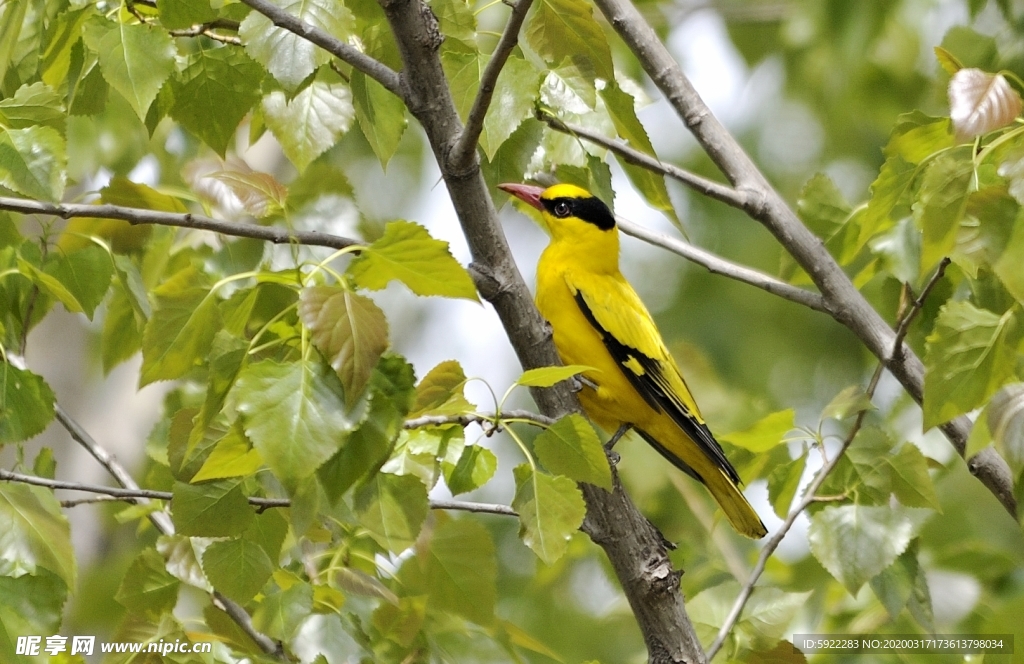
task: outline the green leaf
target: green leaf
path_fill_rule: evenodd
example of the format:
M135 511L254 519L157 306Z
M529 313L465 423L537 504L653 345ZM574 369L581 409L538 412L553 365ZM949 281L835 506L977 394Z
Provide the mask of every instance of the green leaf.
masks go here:
M270 578L275 566L266 552L260 545L245 539L231 539L212 543L205 551L202 558L203 568L209 580L215 588L231 599L243 604L249 601L266 583Z
M567 60L591 77L595 76L609 82L614 82L614 71L610 50L603 30L594 18L591 6L582 0L540 0L526 29L526 41L549 65L556 66Z
M298 628L312 614L313 600L313 589L307 582L296 582L281 590L267 593L253 613L253 624L255 628L273 638L289 642Z
M258 544L266 553L268 557L275 565L279 559L283 543L287 535L289 525L287 520L282 515L280 510L272 509L256 515L243 535L246 540Z
M69 589L60 577L40 568L35 575L0 576L0 595L5 599L0 604L0 656L11 662L26 661L15 654L16 637L24 635L51 635L59 632ZM9 641L5 648L4 638Z
M549 471L557 475L564 475L578 482L586 482L612 491L611 472L603 446L592 426L581 415L574 413L561 418L554 424L537 436L534 441L534 448L540 460Z
M950 118L929 116L919 111L914 111L899 116L890 136L889 142L883 151L886 157L900 156L908 162L916 164L937 152L952 147L955 143Z
M54 417L54 394L43 378L27 370L20 369L6 362L0 362L0 445L28 440L45 430Z
M247 366L241 373L231 394L236 408L242 417L246 434L269 467L286 487L295 487L299 481L309 476L341 447L353 425L346 415L347 409L340 396L341 386L335 374L320 362L304 361L282 364L270 359Z
M636 115L635 101L631 94L623 91L613 79L599 92L613 122L618 135L626 141L628 145L639 151L657 159L655 151L646 131ZM665 213L674 224L680 224L666 186L664 176L630 163L616 155L617 159L630 180L648 203L653 207Z
M949 301L940 311L933 330L927 339L923 404L925 429L933 427L981 405L1005 382L1013 375L1014 349L1010 343L1010 334L1015 326L1011 310L1001 316L961 301Z
M220 480L202 484L190 484L183 482L175 482L171 504L172 517L178 533L182 535L204 537L224 537L238 535L246 529L254 517L254 513L237 480Z
M147 24L113 22L99 16L93 16L84 26L83 38L87 46L97 54L104 79L126 99L140 120L144 120L150 106L163 84L175 69L175 57L177 53L173 39L163 30Z
M918 561L917 539L897 559L894 563L870 580L870 586L892 620L896 620L905 606L923 628L930 631L934 629L930 594L924 572Z
M176 213L186 213L189 211L179 198L160 192L145 184L134 182L121 175L115 175L106 186L100 190L102 200L106 203L123 206Z
M351 433L345 445L319 469L318 474L327 495L332 501L336 501L356 482L369 472L378 468L388 458L395 440L401 431L404 418L410 406L413 393L414 375L412 367L399 356L385 356L377 366L370 379L369 407L365 417L357 429Z
M797 201L797 212L801 220L820 238L828 240L849 218L852 208L832 180L824 173L817 173L805 184Z
M180 584L179 580L167 572L163 557L154 548L144 548L128 568L115 596L116 601L133 613L139 613L158 620L160 615L172 611L177 601Z
M521 464L513 470L517 489L511 506L520 514L520 537L546 564L551 565L565 553L570 538L582 523L585 512L585 505L581 494L575 483L567 477L550 475L534 471L529 464Z
M488 482L495 473L497 466L497 457L488 449L478 445L467 445L463 450L458 461L445 476L446 483L453 496L475 490Z
M439 517L437 526L430 537L424 557L426 582L430 607L458 614L480 625L489 625L493 622L497 592L496 588L497 566L495 547L488 530L476 520Z
M462 428L457 426L445 427L422 427L401 432L394 450L379 471L399 475L412 475L417 477L429 488L434 485L439 476L439 466L442 464L451 466L457 463L465 444Z
M207 277L194 267L189 267L176 274L154 290L155 310L145 327L143 338L143 360L140 376L140 387L159 380L170 380L181 377L208 354L215 335L222 325L216 296L211 292Z
M353 70L350 85L356 121L368 143L384 169L397 150L408 123L405 114L405 105L400 99L381 85L358 70Z
M874 409L871 399L860 385L851 385L839 392L824 409L821 414L822 419L831 418L842 420L865 411Z
M109 254L98 246L92 245L64 256L54 255L44 264L44 271L58 280L81 306L87 317L91 320L95 309L103 299L109 289L114 270L114 265Z
M212 451L196 474L190 480L191 484L208 480L253 475L263 464L262 458L257 450L253 449L243 433L236 426L232 426L226 435L218 441Z
M326 75L320 75L289 100L283 91L274 91L262 99L262 108L266 124L281 144L285 154L300 173L320 155L332 147L350 127L355 114L352 99L352 94L347 85L332 72Z
M587 371L595 371L593 367L582 365L571 365L567 366L555 366L543 367L526 370L514 384L526 387L549 387Z
M997 262L992 268L1008 292L1016 298L1018 302L1024 303L1024 272L1021 268L1024 263L1024 218L1018 218L1014 225L1012 234ZM1020 162L1024 166L1024 158Z
M87 6L77 10L64 11L50 25L52 31L43 51L39 69L39 73L43 83L54 88L59 88L66 83L70 83L69 100L73 98L74 82L69 80L73 49L78 46L82 36L82 25L95 13L95 7ZM79 78L88 70L83 68ZM61 117L61 128L65 125Z
M44 272L27 260L19 256L17 262L19 272L30 279L34 284L44 292L62 303L67 311L71 313L78 313L83 312L83 308L74 295L57 279L51 275Z
M891 565L905 550L919 528L928 517L930 511L908 508L893 508L889 506L865 506L852 504L825 508L811 516L808 537L812 554L854 596L864 583Z
M493 159L499 148L526 119L532 117L540 86L541 75L530 62L523 58L511 56L507 61L497 80L490 108L484 120L483 132L480 137L480 145L489 160Z
M891 215L898 204L902 203L917 173L916 166L897 154L889 158L883 163L878 176L870 187L871 196L864 214L859 217L860 231L856 246L860 247L878 232L889 227L892 222Z
M189 537L179 534L168 536L161 536L157 539L156 548L166 561L166 569L173 576L190 586L212 592L213 588L203 573L199 560L202 552L209 543L209 540Z
M20 576L24 574L37 575L39 569L45 569L60 577L68 588L76 588L76 560L71 541L69 524L51 490L29 485L0 481L0 576Z
M865 426L860 431L847 451L840 459L835 468L822 485L818 493L822 495L852 495L858 504L888 505L892 488L892 468L888 460L893 447L893 442L885 432L875 426Z
M169 114L184 127L202 140L219 154L223 156L240 122L260 98L260 87L263 76L263 69L237 48L200 48L190 54L187 66L171 84L174 100Z
M793 409L788 409L769 414L744 431L735 432L720 437L724 441L755 453L767 452L783 442L783 438L786 433L795 428L795 413Z
M418 535L428 512L427 489L415 476L398 476L385 473L378 473L356 491L354 505L360 523L377 543L394 553L398 553L412 546Z
M303 289L300 295L298 311L303 324L310 330L312 341L338 373L344 387L344 393L349 404L355 404L364 390L372 372L388 345L388 325L384 314L372 300L340 287L330 286L313 286Z
M249 56L264 66L286 89L293 90L319 67L329 62L332 57L329 53L304 37L283 28L275 26L271 20L259 12L251 11L239 27L239 35ZM302 22L317 28L338 39L345 40L352 32L354 20L350 11L340 2L333 0L274 0L275 5Z
M156 4L161 23L167 30L185 29L197 24L209 22L217 17L217 12L212 8L209 0L157 0Z
M476 406L465 399L464 388L467 379L460 364L455 360L447 360L432 368L416 387L415 400L409 415L414 418L425 415L445 415L466 413L476 411Z
M441 56L443 69L448 80L455 108L463 122L465 122L474 101L482 75L488 60L487 56L473 49L443 49Z
M786 592L778 588L761 586L755 589L746 605L736 626L737 632L754 638L774 640L782 638L796 615L807 603L813 592L796 593Z
M800 457L778 466L767 477L769 498L776 515L780 518L785 519L798 489L806 466L807 455L803 453Z
M450 254L447 242L432 238L423 226L410 221L399 220L388 223L383 236L368 247L351 263L348 273L360 287L378 291L393 280L399 280L417 295L430 296L458 297L478 301L474 284L469 274Z
M957 232L965 212L973 175L973 165L969 159L957 160L947 155L943 155L930 162L924 173L918 195L918 200L913 206L916 222L923 231L921 262L921 273L929 272L938 261L951 253L956 243Z
M66 113L61 95L51 87L41 82L21 86L12 97L0 100L0 124L12 129L21 129L33 126L49 126L63 135L65 131Z
M461 42L456 48L464 50L477 50L477 26L475 14L472 5L465 0L431 0L429 4L431 9L437 18L439 26L446 39L443 47L447 49L451 48L450 41Z
M1024 383L1012 383L999 390L993 397L987 408L987 424L997 448L1006 459L1018 477L1024 466Z
M27 197L56 202L62 197L65 183L65 170L67 161L64 140L56 130L45 126L33 126L22 129L0 129L0 185Z
M941 505L933 483L928 471L928 462L915 445L908 443L904 443L896 454L887 457L893 469L892 478L892 491L901 504L910 507L926 507L941 511Z

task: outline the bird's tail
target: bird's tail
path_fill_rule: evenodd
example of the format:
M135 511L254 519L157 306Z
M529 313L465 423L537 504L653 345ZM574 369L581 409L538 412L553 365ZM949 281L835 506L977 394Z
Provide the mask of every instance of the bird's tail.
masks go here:
M766 528L737 485L721 470L717 468L702 479L715 499L720 504L733 528L739 533L751 538L760 539L767 534Z

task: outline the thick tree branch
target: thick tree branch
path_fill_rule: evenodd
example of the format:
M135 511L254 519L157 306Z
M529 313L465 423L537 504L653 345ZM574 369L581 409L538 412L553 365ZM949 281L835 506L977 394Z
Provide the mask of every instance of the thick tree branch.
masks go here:
M818 490L830 474L834 470L860 430L868 411L864 409L859 412L840 449L817 473L804 491L804 497L789 513L777 532L770 538L760 552L758 560L748 579L742 588L707 654L709 660L713 659L738 620L758 581L765 569L768 560L773 554L801 514L812 504L826 498L817 496ZM949 258L944 258L918 296L909 306L908 310L899 314L894 350L900 348L910 324L919 312L928 296L942 277L949 262ZM868 399L872 398L886 364L881 361L876 368L865 391Z
M437 161L473 257L473 268L478 283L487 284L480 292L494 306L524 369L561 364L547 326L534 306L527 287L512 258L474 150L463 168L451 169L450 153L463 132L440 62L437 50L442 40L434 14L419 0L379 0L395 36L404 64L402 83L408 108L422 125ZM613 493L588 485L581 485L588 510L582 528L607 553L634 612L647 645L650 663L704 662L704 655L685 610L678 585L678 573L674 570L659 532L646 520L624 492L616 477ZM541 413L553 418L579 410L579 404L569 387L563 383L552 388L532 390Z
M320 47L376 81L399 98L403 98L399 74L382 63L322 30L299 19L267 0L241 0L247 5L270 19L274 25L289 31Z
M817 293L799 288L751 268L728 261L712 253L681 240L648 229L617 216L616 222L623 233L668 250L694 263L706 268L710 273L722 275L764 290L775 295L818 311L828 313L828 308L823 298Z
M917 355L905 344L896 352L891 352L897 334L859 292L819 239L799 219L731 135L710 111L652 28L630 0L595 0L598 7L639 60L645 70L707 153L746 200L743 209L767 228L815 282L834 318L853 332L898 380L917 403L922 401L924 367ZM1011 473L1007 464L991 447L968 460L969 468L1014 517L1017 509ZM961 456L965 454L971 421L962 415L940 427Z
M533 0L518 0L514 6L504 30L481 77L479 88L462 132L450 154L451 167L454 171L464 167L471 167L470 155L475 152L484 125L484 121L492 100L498 78L509 56L517 43L520 30Z
M28 199L0 197L0 209L26 214L40 214L60 217L65 219L77 217L116 219L125 221L133 225L153 224L209 231L224 235L262 240L276 244L294 243L309 246L318 246L339 249L358 244L356 240L314 231L291 231L281 228L223 221L189 213L173 213L105 204L101 205L77 204L68 203L58 204Z
M62 501L62 506L73 506L88 502L99 502L113 500L135 503L145 503L151 500L171 501L173 497L172 492L135 488L120 488L76 482L56 480L0 469L0 480L23 483L58 490L78 491L97 494L97 498L93 498ZM518 516L517 512L507 505L454 500L429 500L429 508L436 510L448 510L495 514L505 516ZM248 503L261 509L282 508L291 506L291 501L287 499L256 497L248 497ZM174 534L173 524L166 530L162 527L157 528L164 534ZM165 512L157 512L156 514L167 516Z

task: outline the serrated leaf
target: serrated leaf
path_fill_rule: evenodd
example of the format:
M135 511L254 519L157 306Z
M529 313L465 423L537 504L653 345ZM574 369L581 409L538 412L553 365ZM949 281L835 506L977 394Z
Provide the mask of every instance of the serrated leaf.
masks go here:
M807 455L803 453L801 456L777 467L767 477L769 498L776 515L784 520L788 514L790 506L800 485L800 481L806 467Z
M95 15L84 25L83 38L87 46L98 55L103 78L125 98L141 120L145 120L148 109L163 84L175 69L174 59L177 54L173 39L165 31L148 24L115 22Z
M393 280L399 280L417 295L430 296L458 297L478 301L474 284L467 271L452 257L446 242L432 238L424 227L416 223L403 220L388 222L383 236L368 247L351 263L347 272L360 287L378 291Z
M445 48L456 48L470 50L477 50L476 42L477 28L476 18L472 5L465 0L432 0L429 4L431 9L437 18L440 29L446 38ZM448 42L453 41L461 43L457 46L452 47Z
M46 635L59 633L69 589L59 576L40 568L34 576L26 574L18 577L0 576L0 595L5 599L0 605L0 638L6 641L0 648L0 652L11 662L19 661L15 648L16 636L29 634Z
M109 288L114 271L114 265L109 254L103 249L95 245L91 245L81 250L63 256L55 255L44 264L44 271L59 281L75 299L90 321L96 308L104 298Z
M282 364L272 360L265 360L246 367L240 374L231 395L236 409L242 416L246 434L267 464L285 486L294 488L299 481L312 475L317 468L341 447L353 425L346 415L347 409L340 396L342 388L335 374L320 362L304 361Z
M784 435L789 431L795 428L795 413L793 409L787 409L767 415L746 430L732 433L719 437L724 441L755 453L766 452L783 442Z
M216 333L221 326L221 319L216 297L210 292L207 277L192 266L181 271L154 290L155 309L145 328L143 338L143 362L140 374L140 387L158 380L169 380L181 377L209 352Z
M891 455L887 458L893 469L892 478L892 488L894 494L901 504L910 507L926 507L941 511L941 505L932 480L928 472L928 462L915 445L908 443L904 443L895 455Z
M928 517L931 511L908 508L892 508L888 506L865 506L853 504L825 508L813 515L808 533L811 551L830 574L843 584L852 595L856 595L863 584L893 563L905 550L919 528Z
M587 371L596 371L593 367L582 365L571 365L567 366L555 366L543 367L527 370L516 380L515 384L526 387L549 387Z
M965 213L973 175L973 168L970 160L957 160L944 154L932 161L925 170L918 194L918 199L913 206L915 221L922 230L921 271L925 274L943 257L951 253L956 243L957 232Z
M266 583L270 578L275 566L263 548L256 543L243 539L232 539L212 543L203 554L202 565L208 579L214 587L231 599L243 604L249 601Z
M412 546L418 535L428 512L427 489L416 477L378 473L356 491L354 505L360 523L377 543L394 553L398 553Z
M453 496L475 490L488 482L495 473L497 466L497 457L488 449L478 445L467 445L463 450L458 461L446 475L446 483Z
M331 57L328 52L307 39L284 28L275 26L271 19L253 10L242 22L239 28L239 35L249 56L261 64L283 85L290 90L294 89L320 66L329 62ZM351 12L340 2L333 0L273 0L273 4L302 22L321 29L333 37L344 40L351 34L354 22Z
M531 47L550 65L557 66L567 59L591 77L596 76L608 82L614 81L614 72L610 50L603 30L594 18L591 6L582 0L540 0L526 30L526 38Z
M457 360L447 360L432 368L416 387L415 398L409 417L416 417L428 414L441 415L466 413L476 410L476 406L465 400L464 387L467 379L461 366Z
M253 475L263 464L262 458L257 450L252 448L242 432L233 426L224 437L220 439L195 475L190 479L190 483L197 483L209 480Z
M169 30L185 29L197 24L209 22L217 18L217 12L212 8L209 0L157 0L156 4L161 24Z
M497 594L496 586L497 568L495 546L487 529L477 521L469 519L454 519L441 517L426 546L425 559L425 574L430 607L458 614L480 625L490 625L494 620L494 610Z
M34 437L45 430L54 417L54 393L42 377L27 370L20 369L7 362L0 362L0 445L24 441Z
M172 576L193 587L213 592L213 588L206 578L199 561L205 548L210 544L210 539L188 537L181 534L167 536L163 535L157 539L156 548L166 561L166 569Z
M27 260L19 256L17 260L18 271L33 282L40 290L61 302L69 313L83 313L83 308L74 295L56 278L44 272Z
M365 388L372 371L388 346L388 326L385 316L372 300L339 287L327 286L314 286L303 289L300 295L298 313L303 323L312 334L312 341L328 360L340 377L348 403L354 404Z
M948 50L940 46L936 46L933 50L941 67L951 76L964 67L961 62Z
M1002 74L992 74L976 68L963 68L954 73L949 83L948 92L950 115L958 137L962 140L972 139L981 135L1012 124L1021 113L1022 101L1018 92L1013 88Z
M858 504L884 505L888 504L892 487L892 468L888 461L894 443L885 432L875 426L864 426L860 431L847 451L840 459L835 468L817 492L821 495L848 495L855 496Z
M252 616L254 628L273 638L289 642L301 624L312 614L313 604L313 590L309 583L302 581L293 583L285 589L269 592L262 599Z
M1008 336L1014 327L1012 309L1002 316L961 301L949 301L940 311L933 331L927 339L923 404L925 429L933 427L981 405L1005 382L1013 375L1013 362L1014 350L1008 342Z
M758 587L751 595L747 604L744 608L736 628L738 632L756 638L773 640L781 638L798 612L805 606L813 592L796 593L788 592L772 587Z
M1024 270L1020 269L1024 262L1024 218L1020 218L1014 224L1012 233L993 269L1008 292L1020 302L1024 303ZM1020 175L1024 177L1024 157L1018 163L1021 171ZM1024 195L1024 185L1020 193ZM1011 183L1011 194L1014 187Z
M566 551L569 539L580 526L585 515L585 505L581 494L575 483L567 477L550 475L534 471L529 464L522 464L513 470L517 489L511 506L520 514L520 537L538 556L542 561L549 565L558 560Z
M56 201L62 197L65 183L66 153L64 140L55 129L45 126L32 126L21 129L0 129L0 185L29 198Z
M1024 467L1024 383L1013 383L1004 387L993 396L987 408L987 425L997 448L1006 459L1018 476Z
M288 192L286 187L269 173L256 171L240 160L231 160L226 165L226 169L210 173L206 176L224 183L238 199L246 212L254 217L261 219L279 214L283 211Z
M405 106L401 100L381 85L358 70L353 70L350 83L355 117L364 136L384 169L397 150L408 123L405 114Z
M276 564L280 556L282 546L288 532L288 522L281 514L281 510L267 510L260 514L257 514L243 535L246 540L256 543L263 548L272 562Z
M0 123L9 128L20 129L35 126L49 126L63 135L65 131L66 113L61 95L43 81L30 84L26 84L17 89L12 97L0 100Z
M260 87L264 73L261 67L236 48L200 48L190 54L187 66L171 83L174 100L169 112L172 118L223 156L240 122L260 98Z
M817 173L805 184L797 201L797 212L801 220L820 238L828 239L843 225L850 215L852 208L833 181L824 173Z
M40 568L48 570L62 579L68 588L75 588L77 569L76 560L71 541L69 524L51 490L29 485L10 482L0 482L0 576L20 576L24 574L35 575Z
M839 392L823 410L821 415L822 419L831 418L842 420L864 411L874 409L871 399L860 385L851 385Z
M563 417L536 437L534 441L535 451L545 468L557 475L564 475L578 482L586 482L612 491L611 470L602 444L592 426L581 415L573 413Z
M540 74L528 60L513 56L508 59L497 80L490 108L484 120L483 132L480 137L480 145L489 160L493 159L498 149L527 118L532 117L541 82Z
M177 601L180 584L179 580L167 572L163 557L154 548L145 548L128 568L115 596L117 602L133 613L138 613L154 618L173 609Z
M879 174L870 187L871 196L864 214L859 219L861 229L855 246L860 247L879 231L888 228L892 222L890 216L896 206L901 203L916 175L916 167L897 154L886 159L881 168Z
M289 100L283 91L274 91L262 99L263 114L267 126L279 141L286 155L300 173L321 154L333 146L350 127L355 114L351 91L340 79L334 82L319 76Z
M245 530L254 517L254 512L241 488L238 480L220 480L202 484L190 484L183 482L175 482L173 489L173 497L170 506L174 523L179 534L195 537L223 537L237 535Z
M917 543L915 540L897 559L895 563L870 580L871 589L884 607L892 620L896 620L905 606L922 627L930 631L934 629L930 594L924 572L918 561Z

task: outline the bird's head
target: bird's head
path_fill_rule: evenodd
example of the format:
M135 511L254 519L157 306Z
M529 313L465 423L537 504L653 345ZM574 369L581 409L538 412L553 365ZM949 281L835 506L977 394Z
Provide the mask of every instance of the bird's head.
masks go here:
M559 184L546 188L523 184L506 183L498 185L498 188L516 197L540 211L552 237L555 241L568 239L580 242L590 239L597 240L601 237L608 236L617 238L614 216L606 204L598 198L586 190L571 184Z

